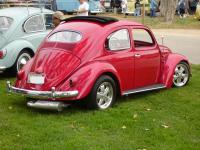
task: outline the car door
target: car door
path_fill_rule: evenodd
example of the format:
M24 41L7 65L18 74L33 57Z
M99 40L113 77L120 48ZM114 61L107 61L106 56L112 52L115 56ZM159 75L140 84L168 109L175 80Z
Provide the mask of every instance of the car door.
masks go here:
M132 28L132 34L134 57L134 84L135 88L139 88L147 86L150 86L158 83L160 71L161 58L160 51L155 39L152 35L150 31L147 29L142 28L138 28L134 27L136 28Z
M132 50L131 45L129 30L128 28L118 28L120 29L115 29L107 38L105 45L105 50L107 54L105 55L104 59L111 64L113 65L116 70L120 78L121 83L121 87L122 91L126 91L132 89L133 87L133 78L134 72L133 74L134 63L133 59L134 59Z
M44 18L42 14L37 14L39 15L34 15L28 18L25 22L23 27L25 32L25 36L23 38L31 43L34 47L35 48L34 51L38 48L40 44L48 33L49 33L49 31L47 32L45 24Z

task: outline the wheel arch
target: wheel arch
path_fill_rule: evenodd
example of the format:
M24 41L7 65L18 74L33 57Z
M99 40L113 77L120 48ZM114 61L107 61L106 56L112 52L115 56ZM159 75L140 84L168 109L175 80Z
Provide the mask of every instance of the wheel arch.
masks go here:
M106 75L110 77L115 81L117 90L117 96L121 96L121 86L119 80L116 75L111 72L105 72L101 74L98 78L99 78L104 75Z
M104 62L96 61L98 62L91 62L84 65L78 69L69 77L62 83L57 87L61 90L78 90L79 92L78 98L77 96L76 99L83 99L88 96L96 82L102 75L107 75L113 79L116 83L118 87L117 87L120 92L117 93L121 94L121 81L116 70L111 64ZM68 86L71 79L74 83L78 83L73 87L70 87Z
M7 54L5 58L4 57L4 61L5 63L7 68L9 68L13 66L17 59L19 55L22 50L28 50L26 51L30 52L31 55L34 56L35 47L29 42L25 40L16 40L12 42L5 46L5 47L3 48L7 50Z
M29 47L26 47L22 49L21 52L26 51L31 55L32 58L35 54L33 50Z
M188 64L189 68L190 71L190 64L188 60L185 56L179 54L175 54L173 53L169 55L165 63L163 68L164 68L162 76L162 82L167 88L171 88L173 84L173 77L174 71L176 67L179 63L184 62Z

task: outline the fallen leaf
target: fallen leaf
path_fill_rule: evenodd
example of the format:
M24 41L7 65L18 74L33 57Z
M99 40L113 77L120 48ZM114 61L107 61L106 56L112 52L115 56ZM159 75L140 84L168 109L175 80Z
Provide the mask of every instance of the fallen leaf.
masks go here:
M151 129L145 128L145 131L149 131Z
M160 126L164 127L162 128L169 128L169 125L164 124Z
M134 114L133 117L135 119L139 116L136 114Z
M149 108L147 108L146 111L151 111L151 109Z
M122 129L126 129L126 128L125 124L123 127L122 125Z

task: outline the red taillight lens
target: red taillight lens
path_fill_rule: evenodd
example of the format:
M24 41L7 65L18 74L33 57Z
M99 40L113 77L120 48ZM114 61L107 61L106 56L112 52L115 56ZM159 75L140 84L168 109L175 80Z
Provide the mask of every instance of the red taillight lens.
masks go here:
M0 59L2 59L6 56L7 52L6 50L0 50Z
M3 51L0 51L0 59L4 58L3 57Z
M17 79L20 80L23 78L25 73L24 70L20 70L17 74Z

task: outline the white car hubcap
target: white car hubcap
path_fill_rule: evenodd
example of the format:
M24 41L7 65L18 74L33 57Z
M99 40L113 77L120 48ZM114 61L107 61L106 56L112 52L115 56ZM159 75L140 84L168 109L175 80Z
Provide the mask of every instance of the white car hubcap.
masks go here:
M186 65L182 64L178 64L180 65L177 65L174 73L173 80L174 85L178 87L184 86L187 82L189 78L189 71Z
M23 53L23 55L22 53L18 59L17 64L17 70L18 72L21 68L22 70L22 68L31 58L31 56L27 53Z
M113 91L113 87L112 87L111 83L107 82L103 82L98 88L97 91L97 95L96 97L98 105L100 109L104 109L108 108L111 104L113 99L113 93L114 95Z

